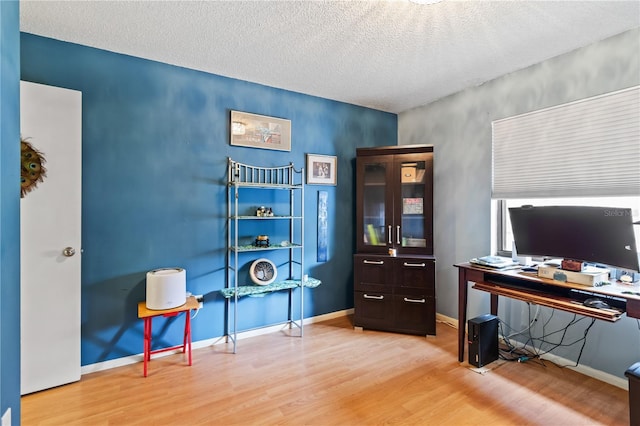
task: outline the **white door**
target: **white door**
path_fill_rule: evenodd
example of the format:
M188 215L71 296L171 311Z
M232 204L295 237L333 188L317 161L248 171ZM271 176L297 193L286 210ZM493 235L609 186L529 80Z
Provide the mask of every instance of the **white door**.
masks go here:
M81 256L81 92L21 81L21 135L45 158L46 178L21 200L21 393L25 394L80 380L80 327L81 323L80 304Z

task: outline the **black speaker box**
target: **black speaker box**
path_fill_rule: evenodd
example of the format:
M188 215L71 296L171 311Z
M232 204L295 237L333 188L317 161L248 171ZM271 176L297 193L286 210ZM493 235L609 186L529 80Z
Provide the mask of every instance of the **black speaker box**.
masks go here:
M498 317L490 314L485 314L468 320L468 337L469 359L469 364L479 368L484 366L498 359Z

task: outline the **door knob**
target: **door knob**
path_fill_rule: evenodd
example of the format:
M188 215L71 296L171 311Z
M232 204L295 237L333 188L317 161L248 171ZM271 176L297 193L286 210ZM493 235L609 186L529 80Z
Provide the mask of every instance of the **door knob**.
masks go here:
M70 247L65 247L62 252L64 256L69 257L73 256L76 253L74 248Z

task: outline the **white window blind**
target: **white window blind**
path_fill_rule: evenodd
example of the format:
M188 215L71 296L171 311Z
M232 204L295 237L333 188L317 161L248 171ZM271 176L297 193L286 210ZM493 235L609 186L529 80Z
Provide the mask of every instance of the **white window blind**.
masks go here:
M640 86L630 88L492 122L493 146L492 197L496 199L582 196L611 196L640 195Z

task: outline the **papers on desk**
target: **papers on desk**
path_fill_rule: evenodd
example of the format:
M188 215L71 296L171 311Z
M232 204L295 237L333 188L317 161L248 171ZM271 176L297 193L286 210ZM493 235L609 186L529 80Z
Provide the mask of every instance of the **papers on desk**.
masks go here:
M515 262L510 258L498 256L485 256L478 258L474 258L469 261L475 266L479 266L498 270L513 269L519 268L521 266L516 262Z

